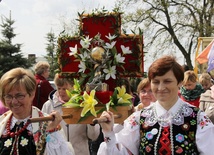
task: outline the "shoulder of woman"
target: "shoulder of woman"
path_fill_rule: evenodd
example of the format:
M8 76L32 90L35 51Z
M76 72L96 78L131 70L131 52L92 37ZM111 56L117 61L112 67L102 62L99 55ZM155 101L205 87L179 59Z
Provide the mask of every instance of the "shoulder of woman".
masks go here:
M209 100L213 101L212 100L214 101L213 97L212 99L211 96L211 90L207 90L206 92L201 94L200 99L200 101L211 101Z
M141 111L137 111L133 113L124 121L124 127L129 128L129 130L134 130L139 128L140 126L140 117Z

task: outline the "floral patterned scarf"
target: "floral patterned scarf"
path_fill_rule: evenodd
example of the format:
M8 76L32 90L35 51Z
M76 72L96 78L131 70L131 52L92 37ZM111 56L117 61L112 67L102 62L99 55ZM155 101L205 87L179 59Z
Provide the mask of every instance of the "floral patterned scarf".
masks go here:
M191 90L187 90L186 88L182 86L180 89L180 90L181 95L186 99L184 100L191 101L192 101L198 98L198 96L199 98L201 94L205 92L203 88L200 84L197 83L195 89Z

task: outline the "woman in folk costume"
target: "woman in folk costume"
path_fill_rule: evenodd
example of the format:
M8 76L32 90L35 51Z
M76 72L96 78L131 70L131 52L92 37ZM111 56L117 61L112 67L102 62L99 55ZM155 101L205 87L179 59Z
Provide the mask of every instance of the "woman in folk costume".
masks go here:
M139 111L134 112L131 116L124 121L124 129L119 132L120 133L115 134L112 129L114 121L113 113L109 111L106 111L102 113L101 117L106 117L108 121L103 123L100 123L104 134L105 141L101 145L98 152L98 155L109 155L107 154L116 155L161 155L190 154L212 155L214 151L214 139L209 137L214 137L214 126L208 117L196 107L189 104L190 103L185 102L179 98L177 93L182 83L184 75L182 66L177 63L174 57L170 56L165 56L154 61L149 68L148 77L151 82L151 89L157 101L149 106Z
M11 109L0 117L0 154L3 155L51 155L68 154L75 155L71 144L66 141L64 133L59 125L62 119L59 113L54 111L50 115L54 116L54 120L50 122L45 122L29 123L28 119L36 117L43 117L47 115L39 110L38 108L32 106L33 100L35 95L36 85L36 81L34 75L29 71L25 69L21 68L16 68L9 71L2 76L0 82L0 98L5 106Z

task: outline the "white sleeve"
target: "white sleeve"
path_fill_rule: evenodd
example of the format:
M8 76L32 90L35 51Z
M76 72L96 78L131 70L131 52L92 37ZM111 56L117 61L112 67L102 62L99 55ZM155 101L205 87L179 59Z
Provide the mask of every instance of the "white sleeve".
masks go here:
M42 107L41 111L45 113L50 114L50 111L52 111L52 109L54 109L49 106L50 105L50 101L49 100L45 102Z
M63 131L61 130L59 131L58 131L48 134L46 138L46 146L45 155L75 155L74 150L70 142L66 141L65 137L63 135Z
M210 119L206 116L204 112L199 112L197 125L196 138L196 143L198 150L200 154L201 155L213 155L214 149L214 126Z
M100 126L101 125L97 124L93 126L89 124L87 124L87 134L88 138L92 140L93 141L97 139L100 133Z
M115 155L130 155L129 151L130 152L135 155L139 155L140 135L140 111L136 111L138 112L134 112L129 118L124 121L124 127L119 133L115 134L114 131L113 131L109 133L104 133L104 142L102 143L101 144L98 151L98 155L110 155L108 154Z

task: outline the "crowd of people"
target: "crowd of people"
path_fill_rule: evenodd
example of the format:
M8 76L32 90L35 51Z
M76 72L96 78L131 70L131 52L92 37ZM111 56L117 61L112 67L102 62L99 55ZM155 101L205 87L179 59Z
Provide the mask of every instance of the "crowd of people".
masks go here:
M16 68L9 71L2 76L0 80L0 137L0 154L49 154L102 155L139 155L148 154L155 155L192 154L211 155L214 150L214 140L206 138L214 136L214 88L210 74L204 72L200 77L191 70L185 68L179 64L173 56L163 56L152 63L148 71L148 77L141 80L138 85L136 92L132 91L129 81L125 79L123 84L131 95L133 95L133 113L125 120L123 124L114 124L114 114L110 111L104 111L100 117L104 117L109 121L98 124L66 124L62 117L62 105L70 99L65 90L73 90L73 79L63 78L56 74L54 80L56 90L52 87L48 81L50 65L46 62L39 62L35 65L34 74L32 72L22 68ZM35 117L43 117L49 115L53 117L53 121L49 121L32 123L29 120Z

